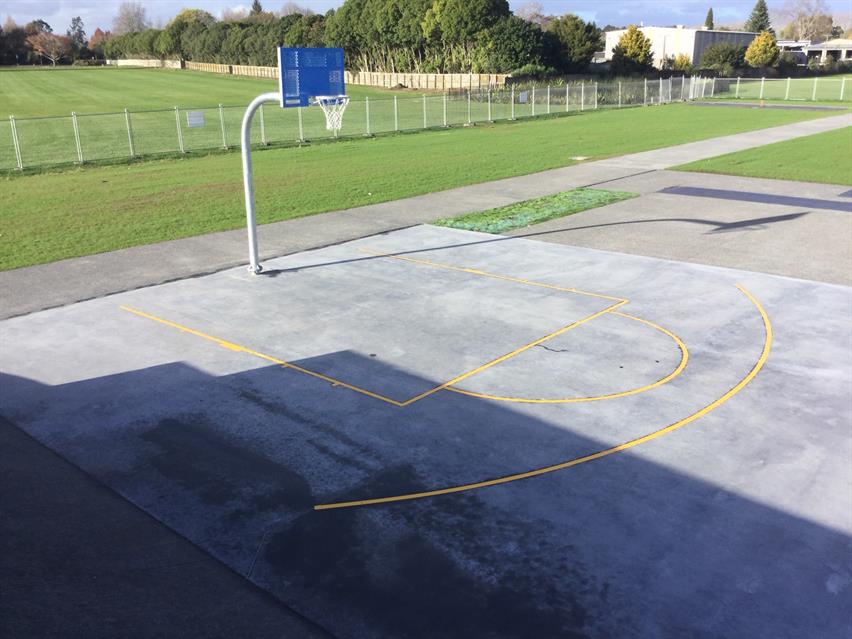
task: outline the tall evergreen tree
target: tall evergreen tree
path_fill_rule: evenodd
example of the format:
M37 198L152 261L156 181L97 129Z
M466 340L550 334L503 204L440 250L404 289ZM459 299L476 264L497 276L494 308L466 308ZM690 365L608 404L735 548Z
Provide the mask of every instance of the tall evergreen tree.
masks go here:
M747 31L760 33L764 31L768 31L774 35L775 33L772 28L768 10L765 0L757 0L749 18L744 25L744 30Z
M712 7L709 8L705 19L704 26L708 29L714 29L714 18L713 11Z
M254 0L251 7L250 15L258 15L262 13L263 9L260 0Z

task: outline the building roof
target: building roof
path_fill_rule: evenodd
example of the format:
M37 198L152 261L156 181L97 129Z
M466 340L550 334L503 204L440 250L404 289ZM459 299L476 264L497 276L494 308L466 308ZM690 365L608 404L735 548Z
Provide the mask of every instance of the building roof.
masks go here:
M830 40L817 44L812 44L807 47L808 50L823 50L846 49L852 48L852 39L847 39L839 38Z

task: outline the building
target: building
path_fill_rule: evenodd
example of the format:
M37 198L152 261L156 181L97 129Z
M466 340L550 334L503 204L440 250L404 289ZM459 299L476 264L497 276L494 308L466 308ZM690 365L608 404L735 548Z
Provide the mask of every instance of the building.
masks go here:
M825 64L830 59L836 62L852 62L852 39L834 39L816 44L811 44L803 48L808 61L815 58L819 59L820 64Z
M739 46L747 47L758 33L751 32L684 28L682 24L675 27L638 27L641 32L650 39L655 66L662 69L666 60L670 60L681 54L686 54L693 65L700 66L704 51L708 46L721 42L731 42ZM605 53L607 61L612 59L614 49L625 30L607 31L606 36Z
M785 52L791 55L795 58L797 64L802 65L807 64L807 57L805 51L811 44L811 40L777 40L777 45L781 52Z

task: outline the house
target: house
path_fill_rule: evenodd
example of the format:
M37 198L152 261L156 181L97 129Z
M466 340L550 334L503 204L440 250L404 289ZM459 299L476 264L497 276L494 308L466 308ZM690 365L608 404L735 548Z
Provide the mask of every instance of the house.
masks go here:
M665 66L666 62L681 54L686 54L693 65L700 66L704 51L708 46L721 42L731 42L739 46L747 47L758 34L753 32L686 28L681 24L674 27L639 27L640 31L650 40L654 59L654 66L661 68ZM625 30L618 30L606 32L605 54L607 62L612 59L614 49Z
M835 62L852 62L852 39L844 39L843 38L830 40L816 44L811 44L803 48L808 61L815 58L819 59L820 64L824 64L831 59Z

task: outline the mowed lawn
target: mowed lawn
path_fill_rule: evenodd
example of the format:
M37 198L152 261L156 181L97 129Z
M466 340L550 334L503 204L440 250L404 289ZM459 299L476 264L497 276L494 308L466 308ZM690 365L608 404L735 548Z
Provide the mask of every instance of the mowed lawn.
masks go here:
M719 156L679 166L678 170L815 182L846 185L852 186L852 126L841 129L813 135Z
M264 223L389 200L569 165L575 155L596 159L826 116L820 112L715 108L699 109L682 104L587 113L568 117L463 128L254 152L258 220ZM116 166L86 167L61 172L5 177L0 188L0 268L8 269L121 248L240 227L245 224L239 153L229 153L181 159L168 159Z
M38 116L67 115L73 111L80 114L119 112L126 108L132 111L169 108L210 107L218 105L246 105L259 94L277 90L278 80L213 74L202 72L158 69L101 67L97 68L8 68L0 70L0 116L14 115L18 118ZM373 87L347 86L347 92L354 97L388 95L388 91Z

